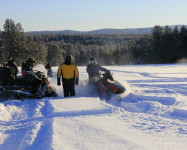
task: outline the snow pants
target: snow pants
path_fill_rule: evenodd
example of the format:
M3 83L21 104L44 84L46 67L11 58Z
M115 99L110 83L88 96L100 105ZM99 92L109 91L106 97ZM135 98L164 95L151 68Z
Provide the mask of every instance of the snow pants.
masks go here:
M63 81L62 79L63 83L64 97L75 96L75 79L74 78L72 79L64 79L63 77Z

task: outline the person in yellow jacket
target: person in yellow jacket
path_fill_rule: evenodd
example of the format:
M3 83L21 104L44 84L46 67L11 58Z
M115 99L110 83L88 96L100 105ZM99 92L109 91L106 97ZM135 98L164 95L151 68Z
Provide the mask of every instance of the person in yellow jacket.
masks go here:
M75 84L78 85L79 75L79 73L76 65L74 64L72 64L72 59L73 59L71 55L67 55L65 58L65 62L59 66L57 76L57 85L60 86L61 84L61 80L63 84L64 96L64 97L75 96ZM61 79L62 77L62 81Z

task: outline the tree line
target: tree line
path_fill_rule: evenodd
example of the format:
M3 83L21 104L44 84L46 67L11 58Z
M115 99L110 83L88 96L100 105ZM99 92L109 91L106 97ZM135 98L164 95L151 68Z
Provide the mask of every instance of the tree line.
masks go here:
M10 56L16 61L19 66L26 58L30 57L34 57L39 64L44 64L50 62L52 66L58 66L65 60L63 60L66 55L70 54L73 56L74 60L77 65L86 65L90 57L95 57L100 64L105 65L117 65L134 64L157 63L174 63L179 59L187 57L187 28L183 25L179 30L177 26L173 29L168 26L164 27L158 26L158 25L154 27L151 34L147 35L131 35L121 34L105 35L78 34L70 35L60 34L38 34L26 33L19 22L16 25L12 19L6 19L4 26L4 30L0 31L0 64L9 56Z
M153 29L150 38L146 38L138 39L135 43L132 48L132 52L133 58L141 63L158 63L156 64L165 63L175 63L179 60L185 58L187 58L187 30L186 26L183 25L179 30L177 26L175 26L173 30L168 26L167 26L163 28L162 27L157 25Z

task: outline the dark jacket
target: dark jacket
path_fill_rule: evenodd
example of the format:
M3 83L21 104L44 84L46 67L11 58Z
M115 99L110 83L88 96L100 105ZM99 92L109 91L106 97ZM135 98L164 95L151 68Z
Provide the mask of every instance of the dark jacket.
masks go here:
M102 67L98 64L90 64L86 67L88 68L86 69L88 73L89 77L91 77L95 75L100 75L100 71L108 71L108 70Z
M27 77L32 78L38 79L38 77L34 72L33 67L27 63L22 63L22 69L21 67L22 76L26 78L29 78Z
M51 63L47 63L45 66L45 67L47 70L52 68L50 64Z
M7 64L4 65L4 67L9 67L14 68L15 72L14 73L15 77L19 72L19 70L17 64L13 61L15 60L9 60Z
M34 71L32 67L27 63L22 63L22 69L21 67L22 76L27 76L29 74L34 73Z

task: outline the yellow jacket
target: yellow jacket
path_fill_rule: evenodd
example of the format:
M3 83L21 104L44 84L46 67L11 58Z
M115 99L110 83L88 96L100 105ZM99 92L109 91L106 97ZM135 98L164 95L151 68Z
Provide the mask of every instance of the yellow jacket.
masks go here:
M58 79L60 79L62 75L62 78L67 79L72 79L73 78L78 79L79 77L79 73L77 68L76 65L72 64L68 65L64 64L61 64L59 67L57 75Z

